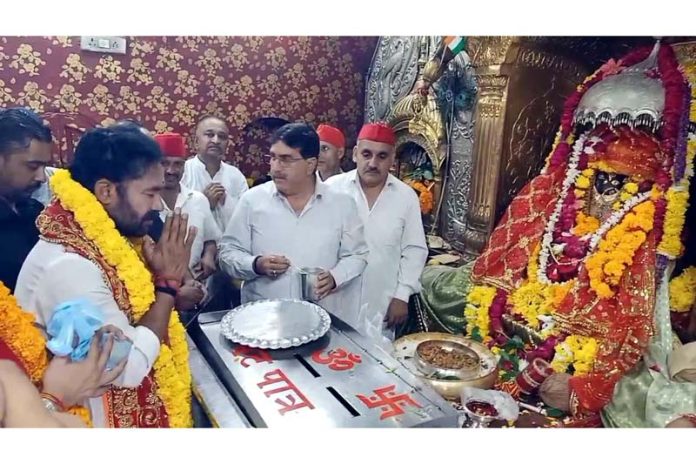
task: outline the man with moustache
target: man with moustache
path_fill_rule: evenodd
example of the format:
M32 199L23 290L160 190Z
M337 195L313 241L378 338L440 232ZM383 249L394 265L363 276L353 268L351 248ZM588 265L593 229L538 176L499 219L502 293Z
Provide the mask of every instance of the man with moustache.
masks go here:
M207 198L201 193L181 185L186 157L185 139L180 134L172 133L164 133L153 136L155 140L159 145L163 153L164 185L161 193L163 209L160 214L162 221L177 208L188 215L190 226L196 227L198 233L193 244L189 266L194 278L200 281L204 281L216 271L217 243L222 235L212 215Z
M316 290L319 300L318 304L351 325L359 321L360 276L366 264L367 247L363 235L363 229L354 201L348 195L332 191L315 177L320 144L318 134L309 125L296 123L283 126L273 134L269 159L272 181L253 188L242 196L220 243L219 258L221 268L234 277L245 281L242 291L242 303L262 299L301 298L299 268L319 268L323 270L317 277Z
M248 190L248 183L243 174L235 167L224 161L229 141L229 130L224 120L216 116L207 115L200 120L196 129L195 142L197 154L186 162L182 184L192 190L203 193L208 199L215 218L220 230L224 230L233 214L235 206L242 194Z
M369 249L368 264L363 275L361 304L368 309L362 313L361 327L373 339L387 338L393 340L396 327L404 322L408 315L408 303L410 296L420 291L420 277L426 262L428 253L418 199L413 189L388 172L395 161L395 133L386 123L365 124L359 134L352 158L358 166L355 170L330 178L326 183L330 188L351 195L356 202L359 214L365 225L365 234Z
M38 231L35 225L35 220L43 208L42 204L31 197L46 180L45 169L51 158L52 138L51 131L40 117L30 110L23 108L0 109L0 279L10 290L14 291L18 275L25 258L38 240Z
M177 208L188 215L189 225L195 227L198 231L192 247L189 268L192 279L187 279L177 298L177 310L192 310L195 306L207 304L221 289L214 285L210 277L217 272L217 244L222 234L211 212L208 200L202 193L192 190L181 184L186 156L185 140L182 135L175 133L156 134L154 138L163 152L164 184L161 194L163 208L160 215L162 221ZM218 302L217 310L225 306L226 302Z

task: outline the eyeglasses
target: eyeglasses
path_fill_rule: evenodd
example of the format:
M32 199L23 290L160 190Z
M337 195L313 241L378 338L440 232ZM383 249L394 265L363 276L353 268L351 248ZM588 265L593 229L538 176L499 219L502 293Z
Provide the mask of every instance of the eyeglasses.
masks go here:
M305 161L305 158L299 157L301 158L294 158L289 155L282 155L278 156L270 155L264 155L263 158L266 163L270 164L274 161L278 163L281 167L288 167L295 163L299 161Z

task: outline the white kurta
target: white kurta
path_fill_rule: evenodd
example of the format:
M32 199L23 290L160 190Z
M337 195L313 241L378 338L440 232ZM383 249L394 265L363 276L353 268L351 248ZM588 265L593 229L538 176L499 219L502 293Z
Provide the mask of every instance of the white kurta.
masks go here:
M355 199L360 217L364 223L366 240L369 248L368 264L363 275L361 303L367 306L362 323L366 334L373 338L385 336L393 339L393 330L387 330L384 321L390 301L394 298L407 302L410 296L421 291L420 277L426 262L428 253L418 197L412 188L390 174L384 187L378 198L370 210L357 176L357 170L328 178L325 184L334 190L350 194Z
M206 187L212 183L219 183L224 187L226 194L225 202L213 209L213 214L218 225L221 231L224 231L232 216L236 205L241 195L249 189L248 184L246 179L239 169L227 163L222 162L219 170L212 179L204 164L197 155L194 157L186 161L184 173L181 183L190 189L197 191L202 193Z
M106 277L98 266L88 259L74 253L65 252L63 246L39 240L26 259L18 277L15 295L21 307L35 315L37 323L45 328L57 306L70 300L86 299L102 310L105 325L109 324L120 328L133 343L125 370L115 383L119 386L130 387L137 387L150 371L159 354L160 346L158 338L151 330L144 326L131 326L125 315L119 308L107 283ZM89 399L87 406L90 410L94 427L107 427L107 422L101 398Z
M253 188L243 195L224 234L219 247L219 260L222 268L231 275L245 281L242 291L242 302L264 299L289 298L301 298L300 278L297 269L305 267L321 268L330 271L337 285L337 290L320 301L319 305L354 327L360 319L359 314L360 276L366 266L367 246L364 239L362 222L358 217L355 203L350 196L329 190L324 184L317 182L315 193L301 213L297 215L285 197L276 190L275 183L271 181ZM270 254L287 256L293 266L281 276L275 279L257 275L252 268L255 257Z
M205 242L213 241L218 242L223 235L215 220L211 211L208 199L201 193L190 189L182 185L176 200L175 208L181 208L181 211L188 214L188 225L196 227L197 233L191 250L191 254L189 266L193 268L200 262L204 249ZM163 210L159 213L163 222L167 215L173 212L162 199Z

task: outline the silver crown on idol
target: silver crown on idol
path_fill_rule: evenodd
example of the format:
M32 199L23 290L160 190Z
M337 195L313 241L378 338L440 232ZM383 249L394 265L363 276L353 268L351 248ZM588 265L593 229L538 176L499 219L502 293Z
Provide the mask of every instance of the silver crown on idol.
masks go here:
M665 104L665 89L660 78L650 76L649 72L657 69L657 58L660 47L660 41L658 40L649 56L641 62L622 70L617 74L608 76L588 89L582 98L574 114L574 124L579 125L589 124L593 126L604 123L614 126L626 124L632 127L640 126L648 128L654 132L660 127Z

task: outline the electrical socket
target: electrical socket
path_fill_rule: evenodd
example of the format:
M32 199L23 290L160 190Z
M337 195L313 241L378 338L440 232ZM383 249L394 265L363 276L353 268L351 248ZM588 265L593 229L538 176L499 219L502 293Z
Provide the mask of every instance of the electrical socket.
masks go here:
M122 37L104 36L81 36L81 50L115 54L127 54L127 46L126 39Z

